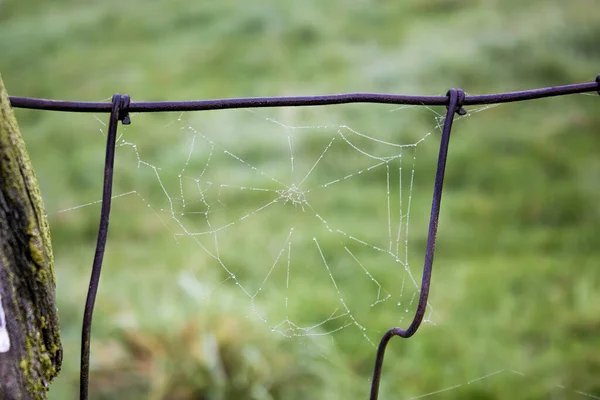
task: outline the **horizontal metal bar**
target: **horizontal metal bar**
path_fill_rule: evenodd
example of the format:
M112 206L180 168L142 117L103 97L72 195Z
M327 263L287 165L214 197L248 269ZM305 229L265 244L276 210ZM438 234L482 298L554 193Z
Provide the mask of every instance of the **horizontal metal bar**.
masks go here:
M235 98L208 100L176 101L146 102L131 102L128 111L133 112L146 112L193 111L244 108L285 107L292 106L312 106L357 103L370 103L439 106L448 105L448 96L420 96L367 93L349 93L328 95L279 97ZM504 93L466 96L464 105L495 104L596 91L600 90L600 82L588 82L576 84ZM19 108L74 112L110 112L112 107L111 102L79 102L10 96L12 107Z
M34 109L54 111L77 112L111 112L112 107L112 103L108 102L81 102L32 98L12 96L9 96L12 107L17 108Z
M591 92L600 90L600 82L588 82L584 83L544 88L494 94L466 96L465 98L464 105L496 104L536 99L582 93Z

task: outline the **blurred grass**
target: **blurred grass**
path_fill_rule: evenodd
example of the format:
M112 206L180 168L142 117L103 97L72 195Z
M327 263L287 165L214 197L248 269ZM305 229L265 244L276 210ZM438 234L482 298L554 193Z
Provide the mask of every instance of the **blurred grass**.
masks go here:
M163 100L373 91L415 94L444 94L448 87L461 87L470 93L506 91L592 80L598 72L600 17L593 0L557 1L334 1L100 2L66 0L50 2L27 0L0 2L0 71L12 95L80 100L106 100L113 92L128 93L135 100ZM433 320L408 342L392 341L386 360L381 398L408 398L462 385L429 397L489 399L582 398L581 392L600 397L600 317L599 226L598 96L579 96L498 106L456 122L451 144L432 287ZM255 317L252 302L191 238L170 233L181 229L161 209L169 206L152 168L139 168L131 146L123 145L118 152L115 193L138 192L116 200L93 331L92 390L94 398L214 399L253 398L366 398L375 350L353 326L323 337L283 338ZM433 111L413 108L391 112L388 106L357 105L309 109L211 112L183 115L136 115L122 138L137 145L141 159L160 168L167 191L178 194L178 175L189 153L192 133L180 129L189 126L272 175L289 182L289 158L285 129L260 117L271 117L287 125L343 125L395 143L412 143L433 132L418 148L410 223L410 265L417 280L422 261L437 143ZM76 398L80 323L100 210L97 204L65 212L58 211L99 200L104 140L94 116L18 110L18 117L40 183L50 218L56 258L58 300L65 350L64 368L49 392L53 399ZM221 237L221 255L248 287L256 288L282 245L291 222L301 234L318 236L331 269L349 305L374 342L393 324L407 325L411 313L388 302L372 308L378 293L335 240L297 209L282 206L238 224L229 236ZM375 244L386 239L385 174L351 178L339 190L333 186L310 198L331 224ZM327 318L340 301L313 246L294 253L294 276L288 294L294 322L309 325ZM365 159L336 143L312 178L315 185L364 167ZM360 248L346 243L382 285L398 294L403 276L383 253ZM216 152L210 179L242 185L263 184L265 180ZM336 132L315 128L296 142L298 168L309 166ZM257 208L268 197L234 190L221 193L228 209L214 218L230 219ZM285 278L277 269L267 295L256 297L257 309L268 311L275 321L282 319ZM190 176L200 175L211 143L196 135L198 148L188 168ZM413 152L407 148L403 154L403 188L408 188ZM202 218L184 216L182 222L193 231L202 231ZM338 320L329 320L320 331L336 329ZM400 299L409 301L414 289L406 288ZM466 384L500 370L506 371Z

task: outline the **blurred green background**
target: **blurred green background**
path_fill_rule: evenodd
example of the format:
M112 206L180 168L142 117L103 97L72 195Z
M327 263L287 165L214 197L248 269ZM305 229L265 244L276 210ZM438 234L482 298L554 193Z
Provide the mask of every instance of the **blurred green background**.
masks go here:
M353 105L329 107L221 111L179 114L132 115L132 126L120 129L114 193L111 227L92 333L91 398L168 399L367 399L376 342L390 326L407 326L414 311L415 280L420 281L439 132L436 126L444 109ZM440 95L453 86L471 93L488 93L590 81L600 72L600 14L596 0L467 1L203 1L0 1L0 72L11 95L89 101L109 100L113 92L127 93L136 101L337 93L360 91ZM485 399L600 399L600 222L599 99L593 93L504 105L475 112L456 122L451 143L427 322L411 340L393 339L386 357L380 398ZM57 296L65 357L62 372L50 388L50 399L77 398L81 319L97 231L106 115L74 114L16 110L45 200L56 258ZM317 165L301 186L302 179L318 159Z

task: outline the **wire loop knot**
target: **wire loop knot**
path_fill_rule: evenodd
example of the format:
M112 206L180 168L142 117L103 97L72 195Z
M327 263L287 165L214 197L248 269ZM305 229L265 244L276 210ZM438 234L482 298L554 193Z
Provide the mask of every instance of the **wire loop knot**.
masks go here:
M459 115L466 115L467 111L462 107L464 103L466 97L464 91L461 89L455 89L453 88L448 91L446 95L448 98L448 105L446 106L448 109L451 99L451 92L455 92L457 97L456 98L456 107L454 111Z
M131 102L130 97L129 95L125 94L120 97L120 106L118 118L124 125L128 125L132 122L131 121L129 113L129 107Z

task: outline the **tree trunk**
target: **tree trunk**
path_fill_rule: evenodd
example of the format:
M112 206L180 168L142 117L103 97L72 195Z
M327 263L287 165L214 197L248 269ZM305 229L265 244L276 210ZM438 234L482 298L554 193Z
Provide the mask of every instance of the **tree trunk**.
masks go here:
M39 188L3 83L0 76L0 399L47 399L48 384L59 373L62 357L57 311L55 303L55 278L49 228Z

